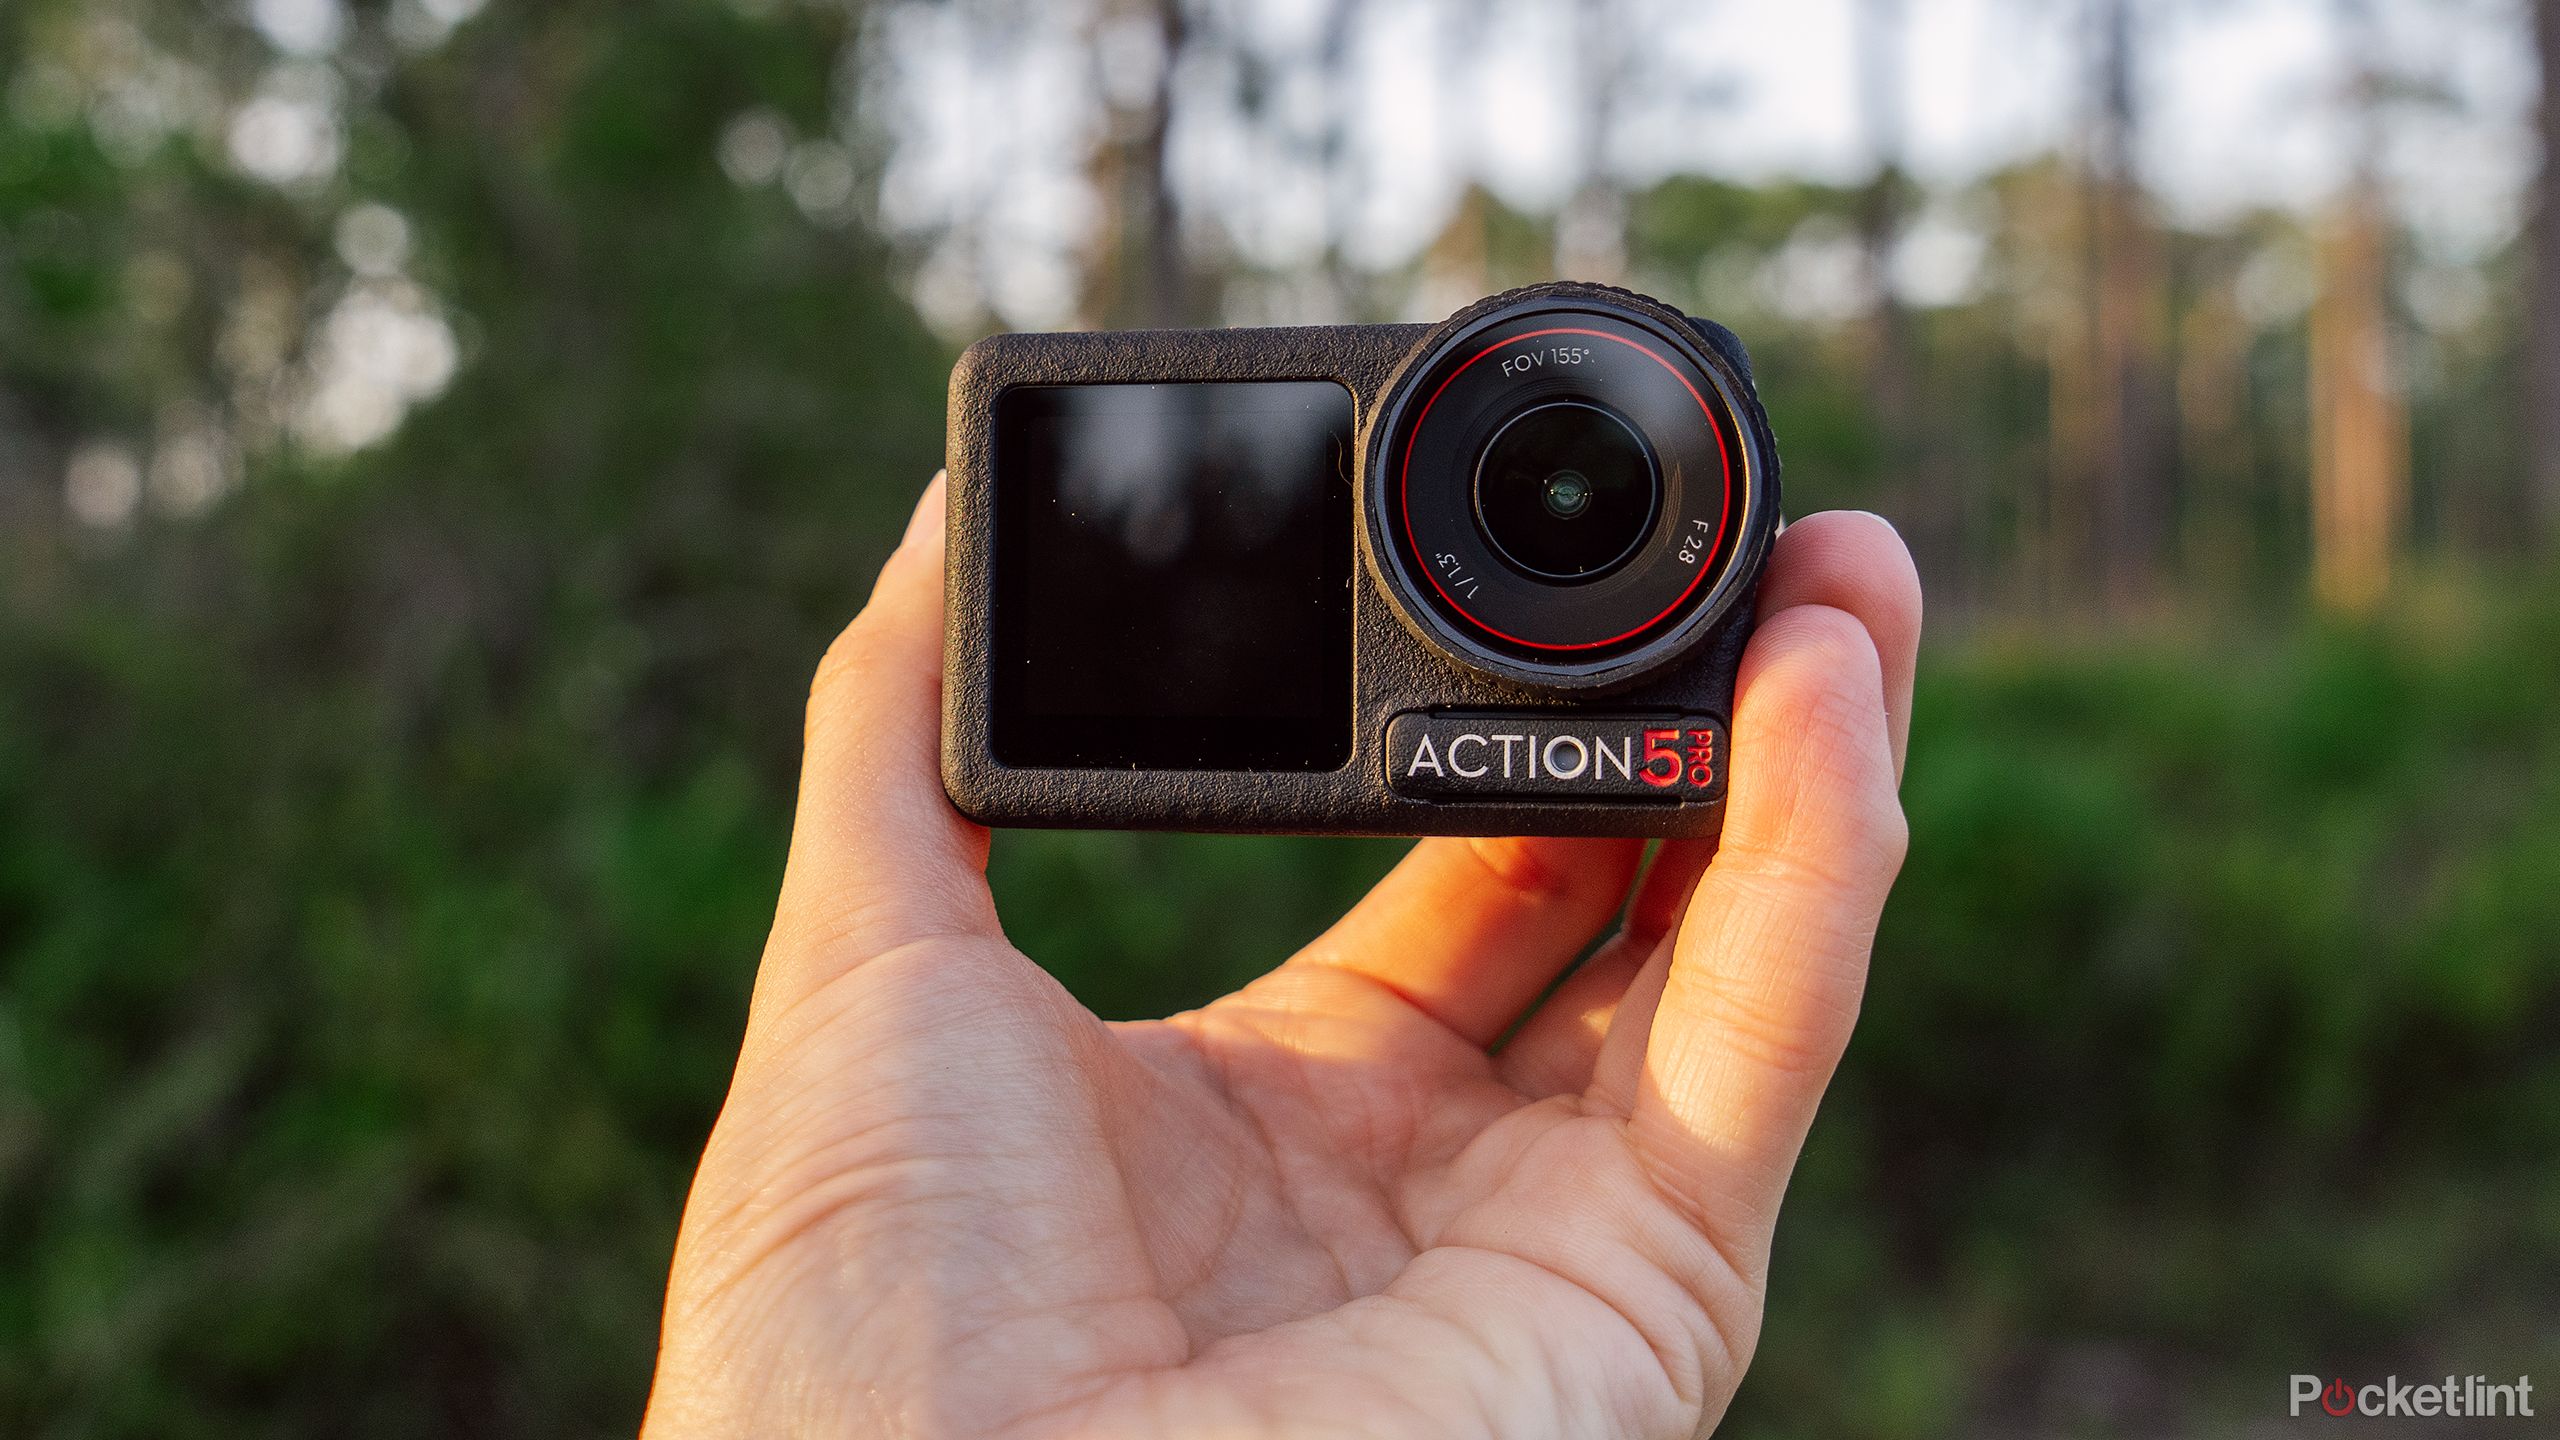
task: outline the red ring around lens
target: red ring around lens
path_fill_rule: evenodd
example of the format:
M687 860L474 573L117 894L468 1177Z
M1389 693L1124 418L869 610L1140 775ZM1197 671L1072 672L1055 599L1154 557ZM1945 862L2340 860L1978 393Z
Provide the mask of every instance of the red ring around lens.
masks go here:
M1406 436L1405 454L1398 470L1397 506L1408 544L1407 558L1454 612L1479 629L1505 641L1533 650L1560 651L1596 649L1623 642L1656 626L1686 603L1706 578L1711 567L1703 565L1694 580L1657 615L1618 635L1595 641L1555 644L1525 640L1493 627L1469 612L1418 559L1421 552L1412 528L1408 492L1411 460L1430 410L1447 388L1465 371L1490 354L1523 340L1556 335L1578 335L1616 341L1645 355L1672 375L1698 404L1716 441L1722 468L1721 510L1715 538L1706 553L1711 557L1720 552L1729 527L1733 485L1731 460L1722 429L1712 408L1690 379L1661 354L1638 342L1610 332L1578 327L1554 327L1511 335L1484 348L1450 372L1426 400Z

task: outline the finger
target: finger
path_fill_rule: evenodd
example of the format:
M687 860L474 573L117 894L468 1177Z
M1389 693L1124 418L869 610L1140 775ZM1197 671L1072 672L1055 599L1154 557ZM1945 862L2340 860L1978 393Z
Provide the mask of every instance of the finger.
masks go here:
M1657 937L1650 950L1623 931L1604 944L1544 1001L1498 1053L1497 1075L1510 1090L1531 1099L1577 1093L1589 1088L1600 1050L1621 997L1652 953L1667 944L1667 937Z
M1880 688L1898 779L1905 753L1922 605L1916 574L1902 541L1886 521L1865 512L1824 512L1792 524L1780 535L1760 596L1760 614L1771 619L1799 605L1826 605L1855 617L1870 635L1880 668ZM1505 1048L1511 1082L1525 1094L1569 1093L1594 1083L1613 1030L1630 1032L1611 1067L1619 1089L1630 1092L1669 965L1651 943L1621 950L1614 943L1576 973ZM1630 913L1630 929L1655 934L1666 932L1689 902L1691 889L1715 842L1689 843L1674 883L1646 883Z
M1631 982L1668 937L1717 845L1713 839L1665 842L1646 869L1620 930L1567 978L1503 1046L1499 1073L1512 1089L1534 1098L1578 1092L1589 1086L1597 1055L1619 1002Z
M961 818L946 800L939 777L944 548L944 481L939 475L921 499L902 542L883 567L866 607L831 645L814 679L807 712L804 762L776 934L802 943L775 946L759 979L759 991L810 989L850 963L929 935L997 932L984 880L986 832Z
M1862 512L1824 512L1788 526L1781 534L1759 597L1763 624L1799 605L1828 605L1858 618L1874 643L1897 780L1903 767L1922 607L1916 574L1896 533L1882 518ZM1591 1017L1605 1032L1590 1084L1624 1102L1633 1095L1657 1005L1670 971L1667 951L1639 970L1608 1014Z
M1877 644L1857 617L1824 605L1795 605L1773 615L1758 631L1742 664L1730 796L1720 848L1674 938L1670 962L1631 1089L1629 1134L1662 1187L1736 1264L1762 1264L1775 1207L1856 1015L1878 916L1906 849ZM1606 1055L1594 1088L1612 1084Z
M1846 612L1861 622L1873 640L1881 664L1883 694L1898 779L1906 752L1923 603L1916 569L1896 530L1882 518L1866 512L1824 512L1790 524L1777 540L1759 595L1760 614L1770 617L1798 605L1826 605Z
M1693 890L1718 849L1716 838L1668 841L1660 848L1630 906L1624 931L1648 953L1656 941L1670 933L1687 910Z
M1580 953L1623 902L1643 849L1642 840L1434 838L1421 841L1356 907L1273 977L1284 983L1315 970L1354 973L1386 987L1472 1043L1487 1044L1504 1032Z

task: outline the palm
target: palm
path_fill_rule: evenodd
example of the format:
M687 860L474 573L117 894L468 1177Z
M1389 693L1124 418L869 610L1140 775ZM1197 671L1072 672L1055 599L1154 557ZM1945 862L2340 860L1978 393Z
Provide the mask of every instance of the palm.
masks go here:
M1358 978L1285 976L1269 987L1299 994L1238 996L1173 1027L1161 1044L1199 1054L1225 1081L1213 1098L1233 1111L1213 1152L1220 1182L1249 1201L1236 1215L1158 1227L1146 1247L1159 1272L1208 1277L1188 1302L1167 1295L1195 1353L1212 1358L1194 1378L1250 1414L1290 1415L1287 1389L1311 1367L1351 1388L1343 1421L1391 1395L1447 1413L1502 1413L1529 1432L1552 1432L1554 1416L1610 1414L1618 1434L1687 1428L1749 1332L1752 1278L1728 1272L1672 1211L1629 1144L1626 1107L1604 1094L1525 1094L1480 1047ZM1327 1059L1308 1059L1307 1011L1323 1014ZM1142 1055L1157 1034L1131 1035Z
M1804 605L1800 654L1764 660L1736 718L1737 752L1771 779L1738 772L1724 856L1699 880L1703 848L1668 846L1638 883L1639 847L1624 841L1430 841L1309 950L1237 994L1169 1021L1105 1025L1004 942L982 879L985 840L920 783L822 770L823 676L794 856L740 1069L686 1212L651 1423L658 1432L1139 1435L1161 1433L1687 1434L1722 1413L1756 1336L1762 1266L1779 1190L1850 1020L1875 912L1900 850L1885 699L1907 684L1908 648L1846 635L1840 611ZM865 614L830 669L872 684L896 657L864 653ZM861 823L823 836L812 809L863 795ZM1626 924L1544 1001L1539 996L1622 908ZM1779 615L1754 647L1789 640Z
M807 1003L812 1032L796 1046L815 1082L843 1095L825 1125L797 1128L799 1087L772 1090L784 1113L724 1116L754 1136L753 1188L730 1212L739 1235L788 1234L784 1247L746 1242L755 1263L732 1284L760 1295L757 1324L838 1329L844 1354L916 1351L940 1424L957 1435L1061 1424L1086 1433L1139 1434L1148 1406L1262 1422L1306 1417L1286 1389L1311 1371L1329 1376L1331 1418L1345 1425L1426 1376L1440 1403L1475 1412L1596 1386L1616 1414L1695 1416L1711 1378L1683 1357L1717 1327L1710 1296L1747 1300L1751 1283L1735 1274L1665 1277L1661 1240L1684 1231L1628 1146L1624 1109L1583 1093L1532 1097L1508 1082L1488 1052L1361 973L1314 963L1293 966L1203 1010L1167 1021L1105 1026L992 937L917 946L873 962L860 985ZM928 1319L847 1305L841 1256L874 1253L940 1277ZM915 1017L947 1009L955 987L983 1002L945 1047L893 1050L885 1042ZM931 1156L910 1153L896 1117L938 1117ZM1064 1347L1030 1338L1062 1322L1088 1338ZM1693 1241L1684 1269L1714 1259ZM860 1390L834 1400L858 1414Z

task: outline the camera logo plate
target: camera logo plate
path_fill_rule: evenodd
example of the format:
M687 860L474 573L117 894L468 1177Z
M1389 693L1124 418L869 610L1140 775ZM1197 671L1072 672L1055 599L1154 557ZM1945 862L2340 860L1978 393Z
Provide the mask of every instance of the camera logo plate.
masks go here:
M1722 719L1698 713L1599 714L1574 711L1439 710L1402 712L1388 724L1385 760L1389 788L1401 796L1421 800L1518 799L1709 802L1723 797L1729 738Z

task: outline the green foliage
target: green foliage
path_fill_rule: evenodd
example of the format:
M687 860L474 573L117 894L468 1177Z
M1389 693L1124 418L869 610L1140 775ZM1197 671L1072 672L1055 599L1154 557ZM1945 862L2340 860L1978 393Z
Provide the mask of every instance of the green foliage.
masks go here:
M2268 1416L2283 1377L2299 1371L2528 1369L2560 1246L2546 1158L2560 1133L2560 1061L2546 1035L2560 985L2560 675L2538 663L2560 609L2543 602L2286 639L2216 635L2103 647L1989 641L1932 655L1919 700L1906 796L1914 848L1885 920L1861 1028L1790 1196L1775 1267L1767 1343L1730 1428L1736 1434L1955 1435L2004 1424L2037 1433L2207 1433Z
M100 433L133 435L216 383L211 331L270 281L316 312L340 284L328 237L344 203L372 198L410 217L414 275L458 315L467 353L454 385L385 447L338 460L284 446L254 457L246 488L207 520L89 537L57 513L0 539L0 1432L4 1434L629 1433L686 1176L726 1078L784 838L802 687L937 462L945 353L890 290L876 246L727 180L712 160L721 125L753 104L804 117L822 107L844 21L749 22L725 4L670 4L502 6L350 103L344 194L289 197L242 184L183 138L111 161L80 127L0 117L0 394L51 398L0 414L37 453ZM170 6L150 15L156 39L201 60L241 37L229 22ZM135 303L133 254L173 256L189 305L157 317ZM78 6L40 6L0 28L81 55Z

